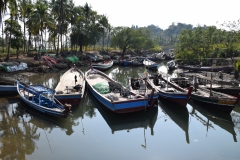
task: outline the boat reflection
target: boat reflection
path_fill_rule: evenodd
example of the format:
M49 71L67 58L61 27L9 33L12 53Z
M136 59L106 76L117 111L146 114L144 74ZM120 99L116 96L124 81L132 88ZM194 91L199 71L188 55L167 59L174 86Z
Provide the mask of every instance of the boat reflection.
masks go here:
M230 115L234 112L233 110L231 114L225 114L217 111L209 110L206 109L201 107L193 101L191 100L190 99L189 103L192 107L192 110L190 111L190 115L194 117L207 127L207 131L212 128L213 129L215 129L213 124L215 124L217 125L231 134L232 134L234 142L237 142L236 133L234 129L234 124L232 120L232 116Z
M112 130L112 134L114 134L114 132L119 131L125 130L130 131L131 129L138 128L142 128L147 129L148 126L151 130L151 135L155 135L154 134L153 128L157 119L158 111L158 107L155 107L149 108L145 111L140 111L132 113L122 114L113 113L97 102L96 98L89 92L87 92L88 98L89 98L87 104L88 105L93 105L96 107L111 129Z
M189 144L190 143L188 130L189 128L189 114L187 108L184 108L171 103L168 103L163 101L159 101L159 103L158 103L163 112L169 116L169 118L173 120L185 133L186 138L186 142Z

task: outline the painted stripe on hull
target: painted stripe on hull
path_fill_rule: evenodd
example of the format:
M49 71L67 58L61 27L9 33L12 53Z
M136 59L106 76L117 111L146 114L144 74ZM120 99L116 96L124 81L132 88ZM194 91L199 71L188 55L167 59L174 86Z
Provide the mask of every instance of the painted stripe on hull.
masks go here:
M31 107L41 112L49 114L56 116L62 116L66 115L62 112L58 112L53 110L49 110L42 107L38 105L35 105L29 101L24 98L21 97L22 100Z
M192 99L201 104L203 105L200 105L204 108L212 109L216 109L222 111L226 113L231 113L231 112L235 107L235 105L231 105L223 104L216 103L205 100L201 100L191 96Z
M109 101L105 99L98 94L93 90L91 86L88 85L89 88L91 92L98 100L99 101L106 107L112 111L118 113L124 113L137 111L145 109L146 107L150 107L148 105L148 99L127 101L127 102L112 103Z
M188 95L172 94L168 94L161 92L159 92L159 97L163 99L167 100L176 104L180 106L185 108L187 103L189 99Z
M60 101L60 102L64 104L65 103L67 103L73 105L78 105L80 103L82 96L83 95L55 95L55 98Z

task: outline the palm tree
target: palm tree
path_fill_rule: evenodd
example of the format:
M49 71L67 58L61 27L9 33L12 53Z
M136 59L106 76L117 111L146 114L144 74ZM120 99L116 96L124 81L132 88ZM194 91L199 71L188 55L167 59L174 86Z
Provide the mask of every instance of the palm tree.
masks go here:
M111 33L112 29L113 31L113 26L112 28L111 24L108 24L108 28L107 29L108 33L107 42L107 49L108 51L108 47Z
M35 27L39 29L40 33L40 43L39 47L38 54L40 53L40 48L43 47L43 32L45 24L47 26L54 27L53 20L51 16L48 11L48 5L45 1L41 1L39 0L35 5L35 7L33 12L31 16L31 21L33 22L34 26Z
M100 27L102 31L102 41L103 39L102 46L102 51L104 51L104 45L105 31L107 31L108 27L109 23L108 25L108 20L106 16L105 15L101 15L99 21Z
M7 9L8 0L0 0L0 25L2 22L2 18L4 14Z
M24 54L26 50L26 19L28 19L32 11L33 5L31 1L32 0L20 0L19 3L20 19L23 22L24 34L23 38L24 42Z
M16 16L17 8L17 4L16 0L10 0L8 1L10 13L11 27L12 25L14 16ZM5 60L8 61L9 59L10 50L11 42L12 28L12 26L10 30L9 42L7 51L7 55Z

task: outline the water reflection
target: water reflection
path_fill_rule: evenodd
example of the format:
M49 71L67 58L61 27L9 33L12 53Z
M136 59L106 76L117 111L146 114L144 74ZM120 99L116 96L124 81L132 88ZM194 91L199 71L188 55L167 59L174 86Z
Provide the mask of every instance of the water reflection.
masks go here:
M190 143L188 130L189 128L189 114L187 108L184 108L180 106L175 105L171 103L163 102L159 101L159 105L163 112L167 115L168 115L171 120L172 120L185 132L186 140L187 143Z
M216 111L210 110L205 109L201 107L193 101L191 101L188 103L192 106L192 110L190 111L190 115L194 117L198 120L205 126L206 126L206 130L207 134L209 129L215 129L213 124L217 125L223 129L231 134L232 134L234 142L237 142L236 133L234 129L234 123L233 123L231 114L227 114Z
M29 123L28 122L29 119L24 117L20 110L19 109L18 103L12 103L14 104L9 104L3 107L0 107L1 121L1 130L0 134L1 138L0 139L1 144L0 142L1 159L26 159L24 155L28 155L32 154L35 150L36 146L34 141L39 140L40 134L41 133L37 133L37 129L38 127Z
M107 109L97 101L93 95L89 92L88 93L88 100L87 105L96 107L96 109L100 112L102 116L105 120L111 129L112 130L112 134L117 131L127 130L127 132L130 132L131 129L140 128L148 129L147 128L148 126L151 130L151 135L154 135L154 131L153 130L155 123L157 119L158 111L158 107L149 108L145 111L141 111L134 113L123 114L119 114L112 112Z

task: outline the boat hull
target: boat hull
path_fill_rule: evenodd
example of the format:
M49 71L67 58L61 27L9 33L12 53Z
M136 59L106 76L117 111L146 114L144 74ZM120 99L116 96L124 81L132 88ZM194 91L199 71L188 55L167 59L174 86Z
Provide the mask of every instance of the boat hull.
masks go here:
M233 71L234 67L232 66L226 66L220 67L222 66L216 67L207 67L209 66L203 67L205 66L201 67L200 66L198 67L190 66L178 65L178 68L181 69L192 71L207 71L218 72L220 71L229 72Z
M213 91L219 92L234 96L235 97L237 97L238 96L240 92L240 88L212 88Z
M85 81L84 74L81 70L77 69L70 69L64 73L60 79L59 83L58 84L55 89L57 91L55 95L54 95L55 97L60 103L65 104L72 104L70 105L75 106L79 105L80 102L83 97L85 90ZM77 81L73 81L68 78L70 77L74 77L74 75L80 75L78 76L77 77ZM75 86L75 90L77 85L78 87L79 85L79 90L75 91L73 91Z
M192 99L196 102L200 104L203 108L212 109L216 109L225 113L229 114L234 109L236 104L236 100L232 100L224 99L223 100L219 99L213 99L212 97L212 99L208 97L202 97L192 94L191 96L191 100Z
M45 113L49 115L60 117L67 117L69 112L64 109L64 107L58 104L53 100L48 99L45 97L44 99L40 94L44 92L40 90L37 90L38 87L36 86L27 86L17 82L17 90L21 100L29 106L43 113ZM51 89L46 88L46 93L51 94L53 95Z
M99 70L103 71L108 69L112 67L113 65L113 61L109 61L111 62L99 63L93 63L91 64L93 68Z
M87 84L90 91L98 101L102 104L108 109L114 112L119 113L125 113L134 112L146 109L148 106L148 99L138 100L134 100L123 102L117 102L113 103L107 100L96 92L89 84Z
M129 61L123 60L123 66L131 66L132 65L132 61Z
M17 95L18 94L17 90L17 86L11 85L7 86L0 86L0 94L1 96L10 95Z
M174 103L181 107L186 108L187 102L189 101L189 97L186 93L186 95L174 94L168 94L163 92L159 92L159 99Z
M63 104L68 103L66 104L70 104L74 106L79 105L80 102L82 98L82 95L57 95L56 93L55 97L57 100Z

